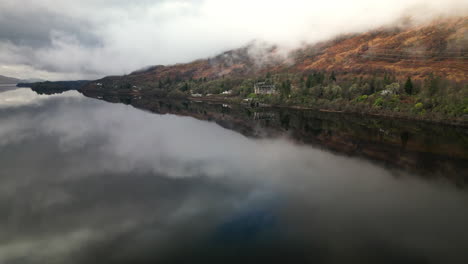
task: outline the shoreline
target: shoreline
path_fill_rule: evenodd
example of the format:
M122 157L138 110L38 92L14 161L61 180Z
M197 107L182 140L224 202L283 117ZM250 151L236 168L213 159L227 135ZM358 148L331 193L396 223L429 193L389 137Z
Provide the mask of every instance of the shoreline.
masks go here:
M381 113L360 112L356 111L349 111L309 107L297 105L273 105L259 104L259 106L254 106L254 108L281 108L297 110L314 111L325 113L356 115L373 117L389 119L396 119L410 121L415 121L427 123L461 128L468 129L468 118L466 121L462 120L444 119L446 120L437 120L425 118L416 118L406 115L396 115ZM217 98L195 97L186 97L185 99L192 101L197 101L219 103L228 103L242 105L246 105L245 103L239 102L236 100L231 100L228 98Z
M279 108L296 110L313 111L324 113L366 116L376 118L393 119L410 121L414 121L446 126L468 129L468 120L459 120L447 119L439 120L424 118L417 118L407 115L402 115L383 113L376 113L355 111L337 110L324 108L300 106L301 105L273 105L260 103L256 106L252 106L248 103L243 102L241 98L233 97L196 97L188 96L186 97L163 97L158 99L165 100L187 100L197 102L207 102L223 104L232 104L241 105L246 107L259 108ZM144 97L146 96L150 97L156 95L140 93L131 93L101 94L85 92L78 90L78 91L86 96L102 100L96 97L101 96L140 96Z

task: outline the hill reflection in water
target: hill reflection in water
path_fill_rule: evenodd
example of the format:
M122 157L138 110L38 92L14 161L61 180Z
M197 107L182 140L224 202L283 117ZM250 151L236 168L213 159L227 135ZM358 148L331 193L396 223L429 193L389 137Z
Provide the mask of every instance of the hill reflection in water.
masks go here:
M377 129L356 123L359 119L335 120L325 115L312 118L304 111L306 123L298 122L300 116L274 111L256 114L257 110L186 102L155 102L150 105L143 101L131 101L132 105L161 113L171 113L194 116L198 119L170 114L162 115L146 112L124 104L113 104L84 97L74 91L52 96L33 95L28 88L0 93L0 103L14 97L17 104L1 104L0 110L0 263L265 263L465 263L468 259L467 246L468 198L461 175L442 177L440 173L448 170L432 163L436 177L423 168L413 171L410 162L385 164L364 157L369 144L382 145L391 153L397 148L402 157L420 157L418 151L448 159L437 162L455 171L463 171L464 148L457 129L445 131L446 137L435 133L436 128L425 136L415 137L413 124L408 124L406 144L397 132L377 133L381 129L388 132L385 120ZM351 144L347 151L334 147L348 142L344 136L356 138L353 144L361 144L360 149ZM450 152L436 146L452 146Z
M253 138L266 138L285 137L298 143L305 144L352 156L356 156L374 160L393 167L406 169L425 177L444 177L459 185L466 185L468 170L468 129L460 128L407 120L390 119L338 113L328 113L309 110L300 110L280 108L253 108L240 105L187 101L161 100L156 98L123 96L101 96L102 100L127 104L159 114L173 114L183 116L189 116L202 120L213 121L223 127Z

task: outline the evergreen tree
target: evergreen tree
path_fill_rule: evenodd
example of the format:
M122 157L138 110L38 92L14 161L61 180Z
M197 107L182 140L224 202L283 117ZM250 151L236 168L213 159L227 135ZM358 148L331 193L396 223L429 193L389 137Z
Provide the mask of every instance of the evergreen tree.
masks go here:
M317 83L321 85L322 85L325 79L325 74L320 72L317 74Z
M336 82L336 77L334 71L332 71L332 72L329 79L334 82Z
M189 90L190 88L187 82L186 81L182 87L181 86L181 91L185 91L184 92Z
M376 83L375 76L373 76L369 83L370 85L370 94L372 94L376 92Z
M291 83L289 79L283 82L282 83L280 93L281 93L281 97L285 98L289 97L291 90Z
M312 74L309 74L306 81L306 86L309 90L313 85L313 81L314 77Z
M438 91L439 82L439 78L433 75L435 74L431 73L426 81L426 85L428 88L429 95L431 96L435 95Z
M408 77L405 84L404 88L406 93L410 95L413 93L413 84L411 78L412 77Z
M387 73L385 73L383 80L383 84L384 86L388 85L392 83L392 79L390 75Z

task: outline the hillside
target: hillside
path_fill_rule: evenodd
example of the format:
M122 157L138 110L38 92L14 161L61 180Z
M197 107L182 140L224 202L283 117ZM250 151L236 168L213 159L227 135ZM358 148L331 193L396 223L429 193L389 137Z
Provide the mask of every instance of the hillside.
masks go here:
M254 42L244 47L226 52L212 58L197 60L189 63L166 66L154 66L123 76L111 76L87 84L81 90L86 95L118 94L151 95L159 97L187 97L195 93L204 96L221 97L222 91L229 91L230 96L239 100L247 98L270 105L297 106L311 108L407 117L422 119L448 119L465 120L468 112L468 17L440 18L424 25L412 25L408 23L398 26L384 27L363 33L342 35L330 40L318 43L304 45L286 54L278 47ZM254 93L254 84L261 81L273 84L276 88L276 93L270 95Z
M239 49L229 51L212 58L198 60L190 63L167 66L160 65L151 67L143 71L138 71L126 76L116 77L108 77L107 79L114 80L118 79L140 84L162 80L169 78L176 80L203 79L201 78L214 79L225 77L248 77L267 72L281 72L286 70L290 72L322 71L329 72L334 71L338 74L349 74L358 75L391 72L401 78L411 75L416 79L425 77L431 73L441 75L450 80L461 81L466 80L468 56L468 17L437 20L425 25L402 27L388 27L361 34L343 35L329 41L308 45L292 51L287 59L277 54L277 48L273 46L259 49L254 43Z
M403 28L384 28L362 34L343 36L335 40L311 46L297 51L295 69L300 70L323 70L341 72L348 72L356 74L381 72L390 71L401 77L412 76L419 78L426 76L431 73L441 75L448 79L460 81L466 80L468 68L468 17L461 18L440 19L426 25Z
M15 84L19 82L21 80L14 78L8 77L0 75L0 84Z

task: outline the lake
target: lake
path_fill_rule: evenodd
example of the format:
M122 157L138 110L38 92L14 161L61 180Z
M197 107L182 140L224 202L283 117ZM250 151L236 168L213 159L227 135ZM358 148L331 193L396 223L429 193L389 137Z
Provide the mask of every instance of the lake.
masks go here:
M101 96L97 99L86 97L74 90L52 95L39 95L29 89L4 86L0 91L0 263L116 263L422 263L468 263L468 129L419 122L276 108L253 108L244 106L190 101L173 101L127 96Z

